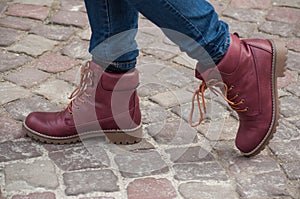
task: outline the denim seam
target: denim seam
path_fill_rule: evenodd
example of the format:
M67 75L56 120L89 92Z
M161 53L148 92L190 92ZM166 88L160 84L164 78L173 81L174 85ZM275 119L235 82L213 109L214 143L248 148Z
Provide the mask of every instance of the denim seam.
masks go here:
M166 6L169 6L175 13L176 14L180 17L186 22L188 23L188 25L192 27L197 33L201 35L202 41L204 41L205 45L207 42L204 37L200 30L192 23L180 12L171 4L169 0L165 0L165 2L164 2Z
M107 29L108 31L106 37L106 38L110 39L109 38L111 34L111 23L109 9L109 3L108 1L110 0L105 0L105 1L106 10L105 8L106 12L107 21L106 19L107 25ZM108 48L107 43L107 41L106 43L104 39L103 43L104 41L104 47L105 45L104 49L107 49ZM108 55L106 50L105 53L105 58L108 59Z

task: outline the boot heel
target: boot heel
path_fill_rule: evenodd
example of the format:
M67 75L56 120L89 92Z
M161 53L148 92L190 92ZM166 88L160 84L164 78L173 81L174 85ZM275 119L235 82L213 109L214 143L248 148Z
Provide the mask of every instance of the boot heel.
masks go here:
M129 144L134 144L140 142L142 139L142 135L143 135L142 131L142 127L140 124L140 126L133 130L121 131L123 130L112 132L104 132L104 133L106 137L106 141L109 142L116 144L124 145Z
M272 44L273 52L273 67L275 67L275 73L276 77L283 77L285 76L284 72L286 71L287 53L287 49L284 42L280 41L276 41L270 40L271 44Z

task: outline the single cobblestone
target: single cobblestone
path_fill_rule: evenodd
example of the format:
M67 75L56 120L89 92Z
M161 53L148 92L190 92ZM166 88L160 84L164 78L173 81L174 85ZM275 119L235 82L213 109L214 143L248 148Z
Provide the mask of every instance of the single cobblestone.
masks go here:
M246 178L246 176L239 175L236 177L237 185L237 191L242 197L247 198L252 198L259 197L263 198L269 196L289 196L289 194L287 190L287 182L288 182L285 176L282 172L278 171L274 171L272 172L266 173L252 174L254 175L248 174Z
M184 121L179 119L175 120L169 121L166 121L166 123L152 124L147 127L147 132L148 132L150 136L152 136L155 141L160 144L170 145L174 145L187 144L196 143L198 140L197 135L197 131Z
M296 71L299 75L300 68L300 64L299 66L300 60L300 53L293 52L289 51L288 55L287 68L293 70L291 71Z
M219 163L215 162L202 162L202 163L195 164L197 163L176 164L173 167L175 174L174 178L181 181L194 180L208 181L212 180L217 181L227 181L228 177L225 170Z
M173 148L165 150L166 152L166 153L170 154L170 160L175 163L181 163L198 162L203 162L214 161L215 159L212 154L208 151L202 148L203 147L195 146L197 147L179 148Z
M173 107L177 105L183 104L191 101L192 95L191 93L183 89L179 90L176 90L160 93L150 97L151 100L157 103L161 106L166 107Z
M1 39L0 42L0 46L6 47L11 45L12 44L17 41L20 36L18 32L12 29L2 28L0 26L0 35Z
M95 170L91 171L87 170L85 171L76 172L68 173L64 173L63 175L64 181L66 188L65 193L68 195L75 195L84 194L97 191L102 192L112 192L119 191L119 188L117 184L118 180L118 179L115 175L111 170Z
M281 111L280 111L283 116L284 114L284 117L289 118L287 117L292 117L298 115L300 115L300 111L299 109L295 109L295 103L296 105L299 101L299 99L297 97L293 96L289 97L287 97L281 98Z
M289 7L300 8L300 2L297 0L273 0L273 4L276 6L284 6Z
M261 10L253 10L245 9L233 8L229 8L231 9L226 9L223 13L224 16L233 18L234 19L241 21L248 22L260 23L260 22L264 21L264 18L266 14L266 12Z
M17 4L16 4L12 4L8 9L6 13L8 15L21 17L25 17L35 19L42 20L46 19L49 13L50 9L47 7L42 6L38 5Z
M85 13L72 11L68 11L60 10L62 11L58 11L51 19L51 22L58 24L65 25L71 25L83 28L84 27L88 25L88 21L87 16Z
M268 21L264 23L258 28L259 30L270 34L277 35L284 37L288 37L293 35L295 28L293 25L280 22L279 22Z
M49 99L53 102L59 104L64 104L64 105L68 104L70 100L68 98L74 89L72 86L64 81L52 78L39 85L37 89L34 90L34 92L45 97L45 98Z
M59 108L55 105L44 98L43 98L39 96L32 96L34 97L24 98L20 99L9 103L4 106L7 112L15 119L20 121L24 121L26 116L31 112L36 111L52 111L54 112L59 110Z
M64 47L62 51L63 54L73 58L80 59L89 60L89 59L91 56L88 51L89 42L81 40L72 40L69 44Z
M35 60L35 61L33 64L33 66L44 71L52 73L56 73L68 70L79 64L79 62L66 56L63 56L59 54L53 53L48 53Z
M99 148L97 148L97 157L96 157L89 151L84 147L80 147L78 148L71 148L60 151L50 152L49 154L49 158L61 169L65 171L79 170L83 169L92 168L104 168L109 166L110 165L110 161L107 155L103 149Z
M290 161L288 162L295 161L299 161L300 157L300 144L299 146L300 139L296 140L294 140L286 142L273 142L269 144L270 149L272 150L275 155L283 161Z
M7 82L0 82L0 94L1 98L0 99L0 105L16 100L16 99L29 97L31 95L29 91L21 87L11 83Z
M54 0L13 0L14 2L19 3L25 4L34 5L46 6L51 7L52 4Z
M11 16L7 16L7 17L0 18L0 26L21 30L26 31L30 30L30 29L38 24L35 20L30 19L26 18L15 17Z
M297 38L293 40L286 46L291 50L293 50L297 52L300 52L300 38Z
M8 50L16 52L25 53L33 56L36 57L42 54L47 51L51 50L56 44L57 46L57 42L53 41L37 35L28 35L20 41L8 48Z
M271 10L266 18L268 20L282 22L290 24L295 24L299 23L300 14L300 10L295 8L283 7L276 7Z
M1 150L0 158L0 162L4 162L29 158L38 157L42 155L42 154L40 151L32 141L26 140L22 140L20 141L16 141L12 142L12 141L5 142L0 144L0 152Z
M232 7L241 8L252 9L250 8L259 9L267 9L271 7L271 0L264 0L264 1L262 4L260 0L232 0L230 4Z
M38 193L31 193L27 195L15 195L11 198L14 199L56 199L56 197L54 193L50 192L44 192L40 193L36 192Z
M183 198L188 199L200 199L198 198L205 199L212 199L212 198L216 199L220 198L227 199L237 199L239 198L237 194L235 193L235 189L231 184L226 182L226 183L215 182L211 183L195 182L188 182L190 183L185 183L180 185L179 187L179 191L183 197Z
M24 136L24 134L22 130L21 129L21 125L14 120L9 117L4 116L0 116L0 142L3 142L16 139Z
M157 179L153 178L145 178L143 179L137 179L130 183L127 188L128 199L133 199L150 198L169 199L176 198L177 194L175 190L170 181L164 178Z
M298 82L297 81L298 76L297 72L286 71L285 73L285 77L282 77L278 78L278 87L282 89L286 87L292 83Z
M4 77L4 79L5 79L23 87L30 88L42 82L48 78L49 76L50 75L42 71L32 68L25 68L21 70L16 72L11 73Z
M84 2L76 0L59 0L60 4L61 4L61 8L62 10L75 11L83 11L84 7L85 7Z
M49 39L61 41L64 41L68 39L74 34L75 31L76 30L68 27L52 25L38 25L40 26L36 26L30 30L30 34L31 33L45 37Z
M126 178L133 178L147 176L152 175L156 175L165 173L169 171L169 169L165 162L162 159L159 153L155 151L145 151L145 153L141 153L125 152L121 154L116 155L114 159L117 165L122 176Z
M3 51L1 51L0 54L0 72L3 72L8 70L17 68L27 63L31 60L28 56L24 55L17 54Z
M36 160L32 163L26 163L20 162L7 165L4 170L5 174L6 188L8 190L14 191L18 191L25 188L38 188L42 187L52 189L58 188L58 181L55 168L52 162L47 160Z
M290 180L299 180L300 178L300 171L299 169L300 161L293 161L295 162L284 163L282 164L283 168L285 171L287 175Z

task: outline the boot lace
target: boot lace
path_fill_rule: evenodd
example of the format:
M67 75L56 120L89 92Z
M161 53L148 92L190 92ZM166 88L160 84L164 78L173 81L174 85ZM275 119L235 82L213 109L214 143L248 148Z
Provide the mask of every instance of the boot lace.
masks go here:
M189 122L192 127L196 127L196 126L200 125L203 120L203 114L202 108L206 114L206 104L204 94L206 89L210 88L209 89L216 94L220 95L230 106L232 109L238 112L246 112L250 109L248 107L244 108L240 108L239 106L243 104L244 104L245 100L243 99L237 102L233 101L238 98L240 94L237 92L232 98L228 99L228 94L233 90L234 86L227 87L229 86L225 83L220 81L212 80L207 81L209 82L202 82L199 87L194 93L192 99L192 105L190 114L190 118ZM195 106L195 100L197 101L197 105L200 116L198 122L193 123L193 117ZM225 91L224 90L224 94L220 91L213 87L223 87ZM202 107L201 109L201 102L202 101ZM201 94L201 101L200 101L200 96Z
M87 87L91 86L93 85L93 81L92 79L93 75L93 71L90 68L90 63L88 62L83 66L81 68L80 81L77 87L71 94L69 97L70 101L71 100L69 104L68 105L67 109L70 114L72 114L72 107L79 109L79 107L76 103L77 100L82 103L86 103L85 102L81 97L84 95L88 97L92 96L86 92Z

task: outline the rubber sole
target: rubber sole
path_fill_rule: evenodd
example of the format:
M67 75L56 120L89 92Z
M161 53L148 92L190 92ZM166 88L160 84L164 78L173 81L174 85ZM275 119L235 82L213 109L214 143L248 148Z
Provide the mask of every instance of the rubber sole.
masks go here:
M98 137L102 137L105 136L106 140L106 142L111 142L111 143L124 145L129 144L134 144L140 142L142 139L142 124L137 127L133 129L117 130L106 130L87 132L78 134L71 136L61 137L57 137L44 135L31 129L23 122L23 129L28 137L40 142L50 144L69 144L74 143L81 142L86 139L94 139Z
M272 121L270 126L268 132L263 140L255 149L250 152L246 153L242 153L244 156L249 157L254 156L260 153L269 143L269 142L273 137L277 127L279 124L278 119L279 121L280 115L280 103L278 95L278 91L277 80L278 77L284 77L285 75L284 73L286 69L287 53L287 48L285 47L285 43L278 41L269 40L272 46L273 51L272 68L272 96L273 104Z

